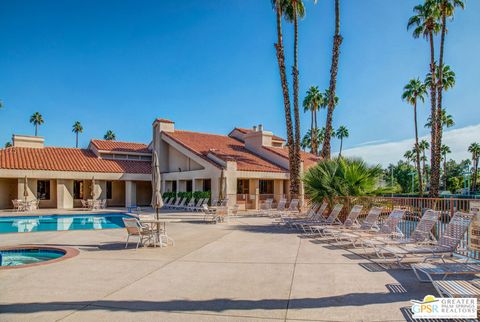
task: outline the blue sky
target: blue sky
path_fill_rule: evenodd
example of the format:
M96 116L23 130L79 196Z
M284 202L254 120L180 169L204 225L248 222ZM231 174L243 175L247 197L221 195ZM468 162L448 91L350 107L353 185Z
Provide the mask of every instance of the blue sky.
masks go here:
M285 135L283 108L277 65L273 45L275 38L275 16L268 0L186 1L11 1L2 0L0 6L0 97L6 106L0 113L0 143L8 141L12 133L33 134L33 128L28 122L30 115L37 111L43 114L46 123L40 128L40 135L45 135L48 145L73 146L75 141L70 127L78 119L86 130L79 141L86 147L90 138L101 138L108 128L116 132L118 140L148 142L151 135L151 123L156 116L175 120L177 128L226 134L234 126L248 127L260 123L277 134ZM350 137L345 143L346 148L360 147L367 143L401 141L413 137L412 110L400 98L403 86L412 77L423 77L428 70L428 48L426 40L412 38L406 23L417 1L342 0L342 43L337 91L341 101L334 115L334 126L345 125L350 129ZM480 124L478 78L479 70L480 1L467 1L467 10L458 12L450 26L446 46L446 62L457 72L457 85L445 96L445 105L454 117L457 129ZM307 16L300 24L300 83L302 98L308 86L317 85L322 89L328 87L333 26L333 1L306 1ZM291 25L284 23L288 71L290 71L292 51ZM419 121L424 124L429 109L426 105L419 108ZM310 123L309 114L302 116L302 132L306 131ZM325 115L321 112L319 122L324 123ZM428 133L422 127L421 136Z

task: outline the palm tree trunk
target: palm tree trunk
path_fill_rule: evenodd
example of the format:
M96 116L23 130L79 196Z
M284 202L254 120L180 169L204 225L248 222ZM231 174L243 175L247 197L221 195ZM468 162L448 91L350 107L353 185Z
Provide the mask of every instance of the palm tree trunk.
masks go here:
M438 176L440 180L441 149L442 139L443 132L441 114L442 116L442 109L443 87L443 70L444 50L446 30L446 16L444 12L442 15L442 25L440 46L439 53L439 66L438 68L439 72L437 92L437 105L436 140L435 152L437 165L436 168L438 168Z
M310 149L312 154L315 154L315 150L316 142L314 137L315 131L314 123L315 115L316 115L314 110L312 110L311 113L311 121L310 138Z
M473 194L476 194L477 179L478 171L479 160L479 156L477 156L474 163L474 169L472 177L472 190Z
M340 143L339 159L341 156L343 144L343 137L340 137L341 142Z
M338 66L340 50L340 46L343 40L342 36L340 34L340 15L339 0L335 0L335 32L333 44L332 59L330 74L330 82L329 89L330 95L328 104L326 124L325 131L326 129L325 137L323 143L321 156L325 159L330 159L331 149L331 133L332 127L333 111L335 107L336 79L337 81Z
M444 171L444 189L447 190L447 158L446 160L447 156L445 153L444 158L444 165L443 163Z
M294 162L296 179L297 185L298 183L297 191L300 191L299 184L300 186L300 166L301 162L300 153L300 126L299 103L299 82L298 59L298 19L296 7L297 3L294 2L294 42L294 63L292 72L293 80L294 117L295 127L294 150Z
M439 193L439 168L437 160L437 153L436 155L437 147L437 122L438 122L436 106L436 85L435 68L434 47L434 43L433 34L431 31L429 34L430 50L430 70L432 77L430 90L431 106L431 120L432 124L431 131L431 164L430 187L430 197L438 197Z
M425 159L426 161L425 149L423 149L422 152L422 163L423 171L422 171L424 179L425 179L426 182L427 180L426 167L426 163Z
M35 136L37 136L38 130L38 124L35 124Z
M283 44L281 23L282 13L280 5L277 5L276 11L277 33L277 42L274 46L276 50L276 54L279 68L284 104L286 126L289 161L290 185L290 192L292 196L298 195L299 189L298 175L296 174L293 131L290 102L287 78L286 75L285 61Z
M414 108L414 114L415 134L415 138L416 164L419 181L419 190L420 196L423 196L423 187L422 172L420 164L420 154L418 138L418 133L417 112L417 102L415 97Z
M78 132L76 132L76 148L78 148Z

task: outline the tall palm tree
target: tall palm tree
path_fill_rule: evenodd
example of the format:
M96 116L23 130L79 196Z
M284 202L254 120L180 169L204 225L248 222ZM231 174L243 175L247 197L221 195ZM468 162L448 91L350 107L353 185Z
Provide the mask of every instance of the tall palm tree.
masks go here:
M472 155L472 163L473 167L472 176L472 193L475 194L476 192L477 179L479 163L480 153L480 144L475 142L476 143L472 143L469 147L468 150Z
M340 141L340 146L339 157L341 157L342 150L343 146L343 139L349 137L349 133L348 129L344 126L340 126L337 130L335 134L335 135L341 142Z
M110 130L108 130L104 136L104 139L107 140L116 140L116 136L114 132Z
M422 36L429 41L430 49L430 70L432 77L432 81L430 87L431 111L430 111L432 123L433 124L431 132L431 165L430 188L430 195L433 197L437 197L439 193L439 176L440 172L439 165L437 161L436 148L437 139L436 96L435 65L434 35L438 33L441 29L438 19L439 21L440 14L438 8L427 1L425 4L415 6L413 10L415 14L408 20L407 29L414 28L413 33L413 38L418 38Z
M443 162L443 168L444 184L444 188L446 191L447 187L447 154L450 154L451 152L451 151L450 147L446 145L442 145L441 147L441 151Z
M317 118L317 111L320 107L324 105L324 96L320 92L317 86L311 86L307 92L303 102L304 112L310 111L311 115L311 130L310 128L311 133L318 133ZM311 153L318 155L318 146L319 142L317 140L317 135L313 135L311 142Z
M325 159L329 159L331 152L331 132L332 126L333 112L335 107L336 87L338 69L340 50L340 46L344 38L340 34L340 0L335 0L335 31L333 39L332 59L330 73L330 78L329 91L331 94L329 96L326 123L326 134L322 150L321 156Z
M426 182L428 182L426 167L426 160L427 162L426 152L430 147L430 145L427 140L421 140L419 143L419 147L422 153L422 158L421 156L422 162L422 171L425 183Z
M442 129L447 128L449 128L455 125L455 122L452 116L453 115L447 114L446 109L443 109L439 119L442 126ZM424 127L431 128L432 124L430 116L427 120L427 122Z
M78 148L78 141L79 133L83 133L83 127L79 121L77 121L73 124L72 128L72 132L75 133L76 137L76 148Z
M420 99L423 103L427 93L425 84L422 83L419 78L415 79L411 79L407 85L405 85L404 90L402 95L402 99L406 101L414 107L414 117L415 139L415 143L416 165L418 174L419 184L419 189L420 195L423 195L423 189L422 170L420 166L420 151L418 135L417 109L417 103Z
M305 151L308 149L312 150L312 133L317 133L316 138L316 142L322 142L323 140L323 132L317 129L312 132L313 131L309 130L307 132L302 139L301 144L302 149Z
M431 1L433 6L436 6L440 16L441 24L441 32L439 54L439 65L437 79L438 80L437 87L437 116L440 117L443 109L442 103L443 95L443 90L447 90L448 84L444 81L445 77L444 72L445 72L444 65L444 56L445 40L447 29L447 18L453 19L454 12L457 7L464 9L464 2L461 0L427 0ZM437 122L437 135L436 150L438 166L440 165L441 144L442 138L442 126L440 122Z
M42 125L44 122L42 115L38 112L35 112L30 118L30 123L34 125L35 129L35 136L37 136L38 132L38 126Z
M404 158L405 158L408 164L409 166L410 164L410 162L414 161L415 163L415 155L416 151L414 150L407 150L404 154Z
M284 0L272 0L272 4L276 14L277 41L274 45L276 52L277 59L279 70L284 103L284 108L286 125L287 135L287 141L289 160L290 184L290 192L292 196L297 196L299 193L299 184L300 186L299 175L297 169L295 153L295 146L291 113L291 108L288 84L286 73L284 48L283 46L282 17L286 8L287 2Z
M293 99L294 123L294 149L295 165L296 167L295 172L299 174L301 161L300 154L300 126L299 103L299 80L298 57L298 17L303 18L305 15L305 8L302 0L288 0L287 6L285 12L285 16L286 20L292 22L294 26L294 62L292 67L293 89Z

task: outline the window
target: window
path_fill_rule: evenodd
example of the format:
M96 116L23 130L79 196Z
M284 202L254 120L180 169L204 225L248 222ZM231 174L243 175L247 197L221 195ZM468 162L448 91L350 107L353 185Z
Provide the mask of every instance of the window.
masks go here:
M74 199L83 199L83 181L74 181Z
M37 183L37 199L40 200L50 200L50 181L48 180L38 180Z
M106 184L106 198L108 199L112 199L112 181L107 181Z
M273 180L260 180L259 182L259 186L260 194L273 194L273 188L274 184Z
M177 181L172 181L172 192L177 192Z
M211 191L211 180L209 179L204 179L203 182L203 191Z
M188 192L192 192L192 180L187 180L186 183L186 191Z
M237 182L237 194L249 194L249 180L247 179L238 179Z

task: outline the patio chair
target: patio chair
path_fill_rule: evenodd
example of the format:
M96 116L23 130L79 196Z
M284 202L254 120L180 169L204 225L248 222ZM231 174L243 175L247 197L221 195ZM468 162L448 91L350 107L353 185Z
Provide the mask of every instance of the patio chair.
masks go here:
M467 280L441 280L432 282L432 284L437 291L441 297L460 298L475 298L480 299L480 279L465 281Z
M279 216L285 211L286 203L286 199L281 198L277 205L277 208L272 208L272 209L267 211L267 212L270 217L274 217Z
M317 204L316 210L312 208L305 218L294 218L290 220L289 219L288 225L294 228L301 229L303 229L302 226L303 225L313 224L323 222L327 219L323 216L323 215L328 205L325 201L319 207Z
M126 243L125 248L129 247L128 246L130 236L138 237L138 241L136 245L137 250L140 244L144 247L145 241L155 242L155 232L150 226L146 225L142 225L138 219L134 218L122 218L123 221L128 234Z
M186 205L181 208L188 211L190 211L191 208L195 206L195 199L193 196Z
M202 210L202 212L204 216L203 221L207 223L213 223L215 224L221 221L221 219L220 217L215 210L208 207L208 205L204 204Z
M102 209L106 209L107 205L107 201L106 199L102 199L101 201L100 208Z
M217 206L218 204L218 199L213 198L214 199L211 199L210 207L211 206Z
M378 228L378 224L377 224L379 217L383 210L383 207L372 207L363 222L358 226L353 225L349 226L345 226L331 227L328 230L328 235L333 236L338 243L343 239L342 235L351 232L366 231L370 231ZM348 239L348 234L347 237Z
M196 209L197 209L203 204L204 198L199 198L197 202L193 206L187 207L187 210L190 211L196 211Z
M32 211L34 210L38 210L39 208L39 203L40 203L38 199L33 199L35 200L30 201L27 205L28 210Z
M472 221L475 215L472 213L468 213L456 212L452 218L436 244L432 245L386 245L380 247L380 257L386 260L388 258L384 255L393 256L399 266L404 266L402 261L408 257L420 257L425 262L430 259L438 258L445 262L445 255L452 256L462 240Z
M22 201L18 199L14 199L16 200L12 200L13 208L16 212L24 211L24 205Z
M187 198L183 198L178 204L172 206L173 209L182 209L184 206L187 200Z
M222 207L223 207L227 206L228 202L228 198L226 198L224 199L219 202L219 206Z
M164 201L163 208L167 208L170 203L170 202L172 199L173 198L168 198L168 197L164 199Z
M358 221L358 217L359 217L363 209L363 205L354 205L342 225L338 226L330 226L326 225L321 232L323 236L334 236L334 233L339 231L339 229L343 229L343 231L345 231L360 227L360 225Z
M171 201L173 202L166 208L171 209L172 209L178 206L182 200L182 198L178 197L176 197L175 202Z
M280 218L274 219L273 223L278 224L283 224L289 227L293 227L293 225L297 222L303 222L307 221L312 220L317 216L317 211L321 206L317 203L313 203L307 210L307 211L298 215L290 216L281 216Z
M444 280L453 275L469 276L467 275L474 276L480 273L480 263L456 262L450 262L448 263L417 263L410 265L419 281L424 282L433 282L439 279ZM426 278L421 277L425 276Z
M343 204L336 204L332 210L330 214L326 219L321 217L319 221L316 222L304 223L301 226L305 234L310 235L316 235L321 234L321 230L322 232L326 225L327 226L336 225L334 224L340 225L342 224L338 217L340 213L343 208Z
M292 199L290 203L288 208L285 211L285 213L290 214L298 214L299 212L299 199Z

